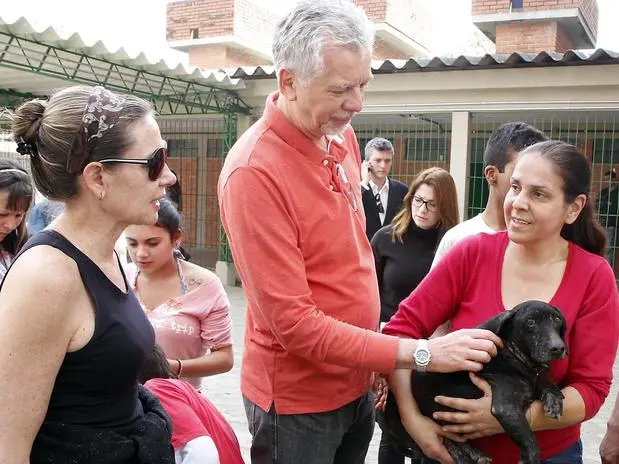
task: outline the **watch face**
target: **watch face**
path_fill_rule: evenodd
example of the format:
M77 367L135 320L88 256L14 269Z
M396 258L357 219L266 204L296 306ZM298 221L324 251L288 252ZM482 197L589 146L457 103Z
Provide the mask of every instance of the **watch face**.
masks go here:
M430 356L428 351L422 350L418 350L415 354L416 361L420 364L423 364L429 362L429 360Z

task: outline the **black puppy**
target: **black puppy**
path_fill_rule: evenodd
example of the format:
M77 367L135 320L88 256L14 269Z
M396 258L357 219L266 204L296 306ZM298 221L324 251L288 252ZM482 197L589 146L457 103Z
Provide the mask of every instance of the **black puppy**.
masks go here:
M538 464L540 460L539 446L525 416L526 409L536 399L540 399L548 416L557 419L561 417L563 410L563 393L548 377L549 361L563 358L567 353L564 337L567 325L562 314L557 308L540 301L527 301L490 319L479 327L494 332L503 340L504 348L477 374L490 384L492 391L492 412L507 433L520 449L522 464ZM413 371L411 378L412 391L421 412L428 417L438 410L454 411L435 402L434 398L439 395L451 397L473 399L481 398L483 394L470 380L468 372L442 373L421 373ZM388 434L396 445L414 462L420 462L423 455L420 449L402 426L395 398L389 393L384 413L379 413L377 418L383 432ZM466 443L459 443L446 439L444 443L456 463L486 464L493 461L479 450Z

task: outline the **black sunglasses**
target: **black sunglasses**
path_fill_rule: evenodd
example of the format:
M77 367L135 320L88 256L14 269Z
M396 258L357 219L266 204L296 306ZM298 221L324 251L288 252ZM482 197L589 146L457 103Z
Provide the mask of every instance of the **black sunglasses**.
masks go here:
M148 166L148 175L150 180L154 181L160 178L168 158L168 150L164 147L160 147L153 152L148 158L144 159L109 158L98 161L103 164L110 163L139 164Z

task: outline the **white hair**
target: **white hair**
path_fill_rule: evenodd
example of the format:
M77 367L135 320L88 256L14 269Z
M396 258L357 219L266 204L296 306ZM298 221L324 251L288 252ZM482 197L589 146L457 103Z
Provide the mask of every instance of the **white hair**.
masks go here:
M275 28L272 48L274 59L274 63L277 69L285 68L293 71L300 80L305 83L310 81L324 69L323 49L328 46L344 47L355 50L365 50L371 55L374 41L374 28L364 11L350 0L302 0L294 7L290 13L278 22Z

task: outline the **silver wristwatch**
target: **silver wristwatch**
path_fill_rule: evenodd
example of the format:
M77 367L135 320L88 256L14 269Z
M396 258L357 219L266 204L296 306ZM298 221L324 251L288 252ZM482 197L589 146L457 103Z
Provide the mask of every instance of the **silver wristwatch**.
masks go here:
M431 355L428 344L428 340L424 339L420 339L414 352L413 356L416 366L416 370L419 372L425 372L428 365L431 359Z

